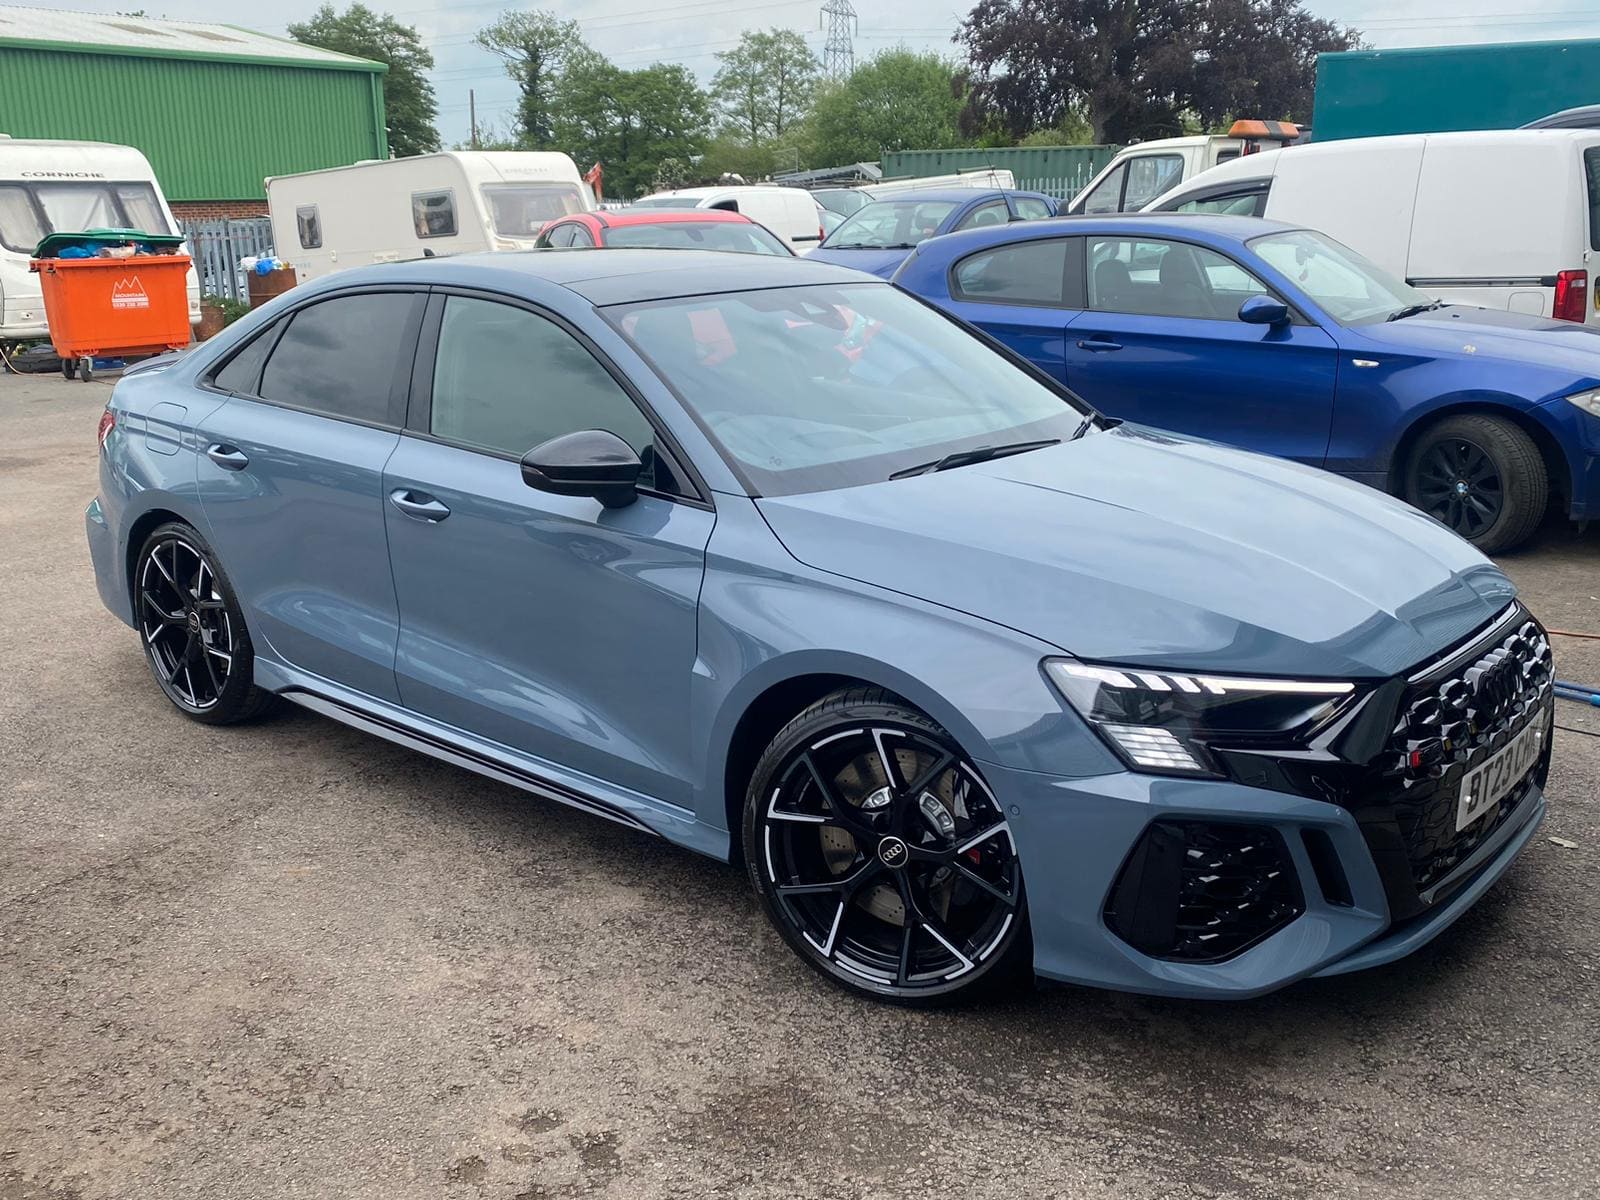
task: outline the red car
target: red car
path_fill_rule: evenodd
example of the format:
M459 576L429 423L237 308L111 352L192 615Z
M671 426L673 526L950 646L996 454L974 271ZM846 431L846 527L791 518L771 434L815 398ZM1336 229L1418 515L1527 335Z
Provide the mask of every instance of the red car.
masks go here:
M589 248L602 247L703 249L793 257L793 252L779 237L742 214L718 209L655 209L600 211L570 215L545 225L536 242L536 248Z

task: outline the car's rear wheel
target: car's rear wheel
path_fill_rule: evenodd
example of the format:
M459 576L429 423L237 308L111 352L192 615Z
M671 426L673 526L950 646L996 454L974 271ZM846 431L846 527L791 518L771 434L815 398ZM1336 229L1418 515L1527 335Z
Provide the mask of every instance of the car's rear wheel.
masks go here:
M1445 419L1424 432L1414 448L1406 474L1405 499L1432 516L1489 554L1514 548L1532 536L1549 505L1548 472L1541 453L1526 432L1510 422L1492 416L1469 414Z
M880 689L854 688L834 693L805 709L777 735L756 767L746 799L743 834L747 870L769 916L791 947L829 979L857 993L913 1005L960 1002L1031 977L1031 948L1020 864L1006 815L974 764L947 733L924 715Z
M191 526L169 522L152 531L139 552L134 575L134 609L146 658L159 686L179 711L200 722L227 724L255 717L271 705L273 695L253 683L253 649L238 602L209 545Z

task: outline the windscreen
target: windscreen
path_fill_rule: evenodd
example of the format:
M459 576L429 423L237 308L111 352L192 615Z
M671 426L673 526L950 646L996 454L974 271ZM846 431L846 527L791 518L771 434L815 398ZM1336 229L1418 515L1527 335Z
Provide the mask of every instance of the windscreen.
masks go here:
M1250 248L1342 324L1359 324L1382 320L1414 306L1430 304L1428 295L1393 277L1353 251L1322 234L1306 229L1258 237L1249 242Z
M541 183L485 185L482 190L494 232L502 237L527 238L535 236L546 223L587 209L581 189L575 183Z
M664 221L655 223L611 226L605 232L605 244L612 248L688 248L792 257L792 253L782 241L761 226L746 222Z
M152 185L147 182L30 181L0 184L0 243L14 251L30 253L42 238L52 232L76 232L106 228L133 229L152 234L173 233Z
M824 246L834 249L871 249L910 248L936 233L939 226L958 207L954 201L878 201L862 207L827 237Z
M864 284L770 289L613 307L605 315L644 353L758 495L784 495L859 485L962 451L1014 442L1071 438L1088 411L942 314L887 285Z

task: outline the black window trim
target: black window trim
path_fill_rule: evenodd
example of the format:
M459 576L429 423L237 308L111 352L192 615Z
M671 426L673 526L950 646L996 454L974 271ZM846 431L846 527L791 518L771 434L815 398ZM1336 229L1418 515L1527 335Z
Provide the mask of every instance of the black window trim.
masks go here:
M712 492L696 467L634 383L591 338L561 315L521 296L484 289L455 286L430 287L410 374L404 427L399 431L405 436L519 464L522 456L435 435L430 431L433 376L445 301L452 296L503 304L523 310L548 321L572 336L612 378L640 411L656 435L656 453L665 458L669 470L694 494L676 494L640 486L639 493L713 512Z
M428 240L460 236L461 222L454 187L445 187L412 192L410 196L412 207L413 232L418 240ZM452 228L449 233L420 233L415 230L416 208L419 198L441 196L449 197Z
M1183 204L1237 198L1259 195L1265 196L1270 193L1272 177L1241 182L1218 183L1177 194L1161 207L1151 211L1179 215L1202 215L1177 213L1177 207Z
M1205 250L1224 258L1251 277L1258 279L1272 297L1285 305L1289 312L1292 324L1320 328L1319 324L1311 319L1273 285L1259 278L1259 272L1240 262L1235 255L1219 248L1179 236L1166 234L1098 233L1085 233L1081 235L1084 242L1084 305L1083 312L1111 316L1155 316L1161 319L1227 322L1238 318L1218 318L1171 316L1160 314L1128 313L1118 310L1090 308L1087 292L1088 265L1087 260L1089 238L1135 241L1162 241L1185 245L1195 249Z
M1026 238L980 248L954 261L947 270L946 288L952 300L1003 307L1040 308L1055 311L1086 311L1086 289L1084 265L1086 235L1075 233L1055 233L1048 237ZM958 286L957 269L972 259L1026 244L1053 242L1079 241L1078 247L1068 246L1063 265L1062 298L1059 302L999 299L967 293Z
M227 397L266 405L352 425L398 433L402 431L410 373L404 366L404 354L399 355L391 382L388 405L391 416L399 414L403 420L398 423L369 421L262 396L259 392L264 371L293 318L310 308L332 300L370 294L402 294L410 296L413 302L398 344L413 346L413 357L430 288L416 284L394 283L360 285L316 293L278 315L267 329L242 341L202 375L199 382L204 389ZM274 340L256 377L256 393L245 393L216 387L215 376L261 336L272 336Z

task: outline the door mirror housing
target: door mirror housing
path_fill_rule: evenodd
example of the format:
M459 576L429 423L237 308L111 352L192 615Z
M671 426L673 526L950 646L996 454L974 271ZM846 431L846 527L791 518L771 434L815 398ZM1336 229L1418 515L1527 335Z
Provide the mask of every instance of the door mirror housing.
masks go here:
M1238 319L1245 323L1275 326L1287 324L1291 318L1286 304L1272 297L1264 295L1255 295L1243 301L1238 311Z
M574 432L553 438L528 451L520 461L524 482L532 488L558 495L591 497L597 499L607 508L620 508L634 502L637 497L637 483L642 470L641 458L626 441L608 431L595 429Z

